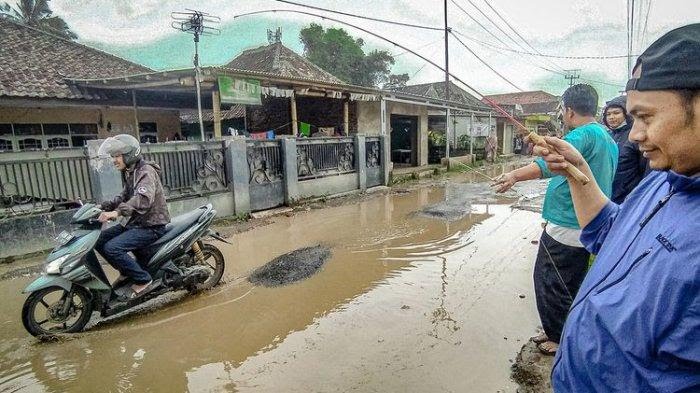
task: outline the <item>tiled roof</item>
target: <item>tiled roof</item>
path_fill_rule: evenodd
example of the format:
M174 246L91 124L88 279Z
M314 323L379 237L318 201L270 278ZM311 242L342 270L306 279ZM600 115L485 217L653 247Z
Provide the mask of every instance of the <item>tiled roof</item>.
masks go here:
M415 95L428 97L436 99L445 99L445 81L441 82L429 83L402 87L394 90L400 92ZM464 90L452 82L450 82L450 97L449 101L457 102L476 107L485 110L490 110L490 107L487 106L475 97Z
M484 96L487 98L499 104L508 105L514 105L518 104L522 105L549 102L558 102L560 97L541 91L535 91L511 93L504 94L490 95Z
M40 30L0 18L0 96L49 98L92 99L100 97L100 95L90 93L67 82L64 78L105 78L153 72L151 69L107 53L54 35Z
M527 104L522 104L523 114L547 114L556 113L558 109L559 103L558 101L550 101L546 102Z
M341 80L324 70L280 43L280 41L269 45L247 50L243 52L228 63L224 67L235 69L267 73L267 74L290 78L296 78L336 84L344 84Z

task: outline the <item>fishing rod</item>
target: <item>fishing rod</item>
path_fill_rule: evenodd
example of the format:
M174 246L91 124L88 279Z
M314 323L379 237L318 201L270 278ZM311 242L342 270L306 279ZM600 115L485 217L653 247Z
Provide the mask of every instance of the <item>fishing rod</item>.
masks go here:
M518 127L518 133L524 137L529 139L536 145L547 148L549 150L559 154L558 150L553 146L548 144L544 138L533 131L529 129L496 103L457 76L448 71L444 68L428 58L398 43L359 26L327 16L304 11L294 10L275 9L271 10L262 10L235 15L234 19L242 17L269 13L284 12L300 14L306 15L328 20L352 27L365 33L396 46L416 56L450 76L455 80L461 83L474 93L475 96L490 106ZM566 166L566 172L576 180L584 185L589 183L590 179L574 165L570 164Z

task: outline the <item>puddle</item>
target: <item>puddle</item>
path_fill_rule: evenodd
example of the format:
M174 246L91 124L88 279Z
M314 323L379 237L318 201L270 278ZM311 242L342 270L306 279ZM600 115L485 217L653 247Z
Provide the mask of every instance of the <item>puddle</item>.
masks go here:
M231 236L231 245L218 243L226 258L225 284L213 290L167 303L156 309L98 324L75 339L41 344L24 332L19 317L24 297L20 292L32 278L20 276L0 283L0 391L91 391L96 389L120 391L248 391L252 392L365 391L515 391L516 385L510 379L510 362L538 324L533 296L518 297L531 292L532 262L538 246L529 243L539 237L538 214L510 208L514 199L496 198L484 183L420 189L401 194L381 195L355 203L277 217L268 225ZM329 248L331 255L317 273L293 284L269 288L251 284L247 279L253 271L281 255L320 244ZM463 207L455 220L429 218L415 212L444 203Z

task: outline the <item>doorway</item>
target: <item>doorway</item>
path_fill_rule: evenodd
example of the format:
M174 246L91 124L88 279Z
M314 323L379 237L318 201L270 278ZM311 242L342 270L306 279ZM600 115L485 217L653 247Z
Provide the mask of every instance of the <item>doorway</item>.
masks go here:
M391 115L390 119L391 135L391 159L395 166L417 166L418 124L418 116L395 115Z

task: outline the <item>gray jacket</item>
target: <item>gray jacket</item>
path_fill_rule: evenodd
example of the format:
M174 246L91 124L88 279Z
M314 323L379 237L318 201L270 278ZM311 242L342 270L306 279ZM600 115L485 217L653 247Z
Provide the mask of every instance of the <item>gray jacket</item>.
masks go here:
M148 227L164 225L170 222L170 218L160 177L161 168L155 162L147 162L142 159L122 173L124 188L121 193L112 200L102 203L102 209L106 211L116 211L121 216L129 218L126 227Z

